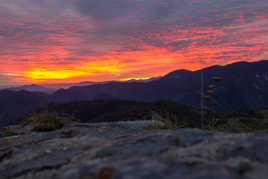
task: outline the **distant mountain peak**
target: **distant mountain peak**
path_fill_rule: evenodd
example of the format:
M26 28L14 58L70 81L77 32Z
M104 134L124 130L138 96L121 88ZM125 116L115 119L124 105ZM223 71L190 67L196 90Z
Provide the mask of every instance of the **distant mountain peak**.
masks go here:
M201 87L200 78L200 70L195 71L183 70L176 70L157 80L145 83L137 83L136 81L112 83L106 84L87 86L82 86L75 88L71 88L54 94L53 99L60 101L67 102L77 100L90 100L95 99L100 96L111 96L116 98L139 101L173 100L199 107L200 103L200 91ZM260 61L258 62L240 62L222 66L213 66L203 69L204 73L204 82L205 88L214 83L212 77L218 76L223 79L219 86L215 92L215 99L220 103L216 107L221 110L229 110L229 111L237 109L254 109L268 105L268 82L268 61Z
M180 78L184 76L184 75L188 75L188 74L193 72L188 70L183 69L179 69L181 70L178 70L171 72L164 76L164 78Z
M44 87L40 85L35 84L31 84L29 85L25 85L16 87L6 88L7 90L14 91L22 91L37 92L48 93L52 93L56 90L54 90L50 88Z

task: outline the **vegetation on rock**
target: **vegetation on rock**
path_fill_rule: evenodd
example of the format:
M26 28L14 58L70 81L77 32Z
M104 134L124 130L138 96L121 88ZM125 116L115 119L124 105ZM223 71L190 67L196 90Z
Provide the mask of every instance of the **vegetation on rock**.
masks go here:
M7 137L17 135L17 133L11 129L9 128L0 128L0 138L5 137Z
M41 132L48 131L53 131L61 128L66 124L72 122L76 119L80 122L92 123L99 122L128 121L148 120L159 121L162 123L156 122L149 127L152 129L165 129L188 128L195 128L236 133L243 133L259 131L268 129L268 109L261 109L254 111L240 111L225 113L221 112L215 114L215 124L211 126L211 120L209 111L205 111L204 119L203 123L200 119L200 110L195 108L171 101L145 102L128 101L118 100L98 100L96 101L80 101L62 104L52 103L42 109L40 109L29 115L21 123L22 126L29 125L33 126L32 130ZM1 131L0 136L8 136L16 134L11 130L6 129Z
M55 112L51 113L47 111L43 111L45 112L35 113L31 114L26 120L22 121L21 125L32 125L34 126L33 131L43 132L50 131L55 131L53 130L61 129L66 123L70 123L72 121L71 118L68 117L63 115L59 115L59 114Z

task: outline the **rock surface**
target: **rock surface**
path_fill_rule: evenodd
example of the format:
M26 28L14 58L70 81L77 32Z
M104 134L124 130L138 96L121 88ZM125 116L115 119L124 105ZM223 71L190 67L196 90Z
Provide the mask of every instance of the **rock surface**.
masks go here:
M10 178L23 179L23 178L42 179L52 178L59 179L63 178L70 179L104 179L108 178L121 179L131 179L142 178L150 179L163 178L168 179L172 178L195 179L267 179L268 173L268 133L264 132L247 134L232 134L210 131L204 131L197 129L155 130L147 128L153 122L147 121L141 121L137 122L121 122L90 124L73 124L56 131L43 133L27 132L27 127L21 130L19 136L8 137L0 139L0 179Z

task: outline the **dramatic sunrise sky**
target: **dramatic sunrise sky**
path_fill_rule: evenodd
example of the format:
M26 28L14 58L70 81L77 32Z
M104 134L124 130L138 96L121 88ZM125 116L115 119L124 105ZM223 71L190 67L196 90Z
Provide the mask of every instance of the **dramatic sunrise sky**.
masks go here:
M268 58L268 0L0 0L0 86L4 86L34 83L64 83L86 81L124 80L132 78L146 78L163 75L173 70L182 68L192 70L216 64L222 65L238 61L254 61Z

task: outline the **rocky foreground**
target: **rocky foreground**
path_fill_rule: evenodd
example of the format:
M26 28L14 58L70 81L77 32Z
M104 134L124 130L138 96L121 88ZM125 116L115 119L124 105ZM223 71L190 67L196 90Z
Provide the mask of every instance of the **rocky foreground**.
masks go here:
M156 179L160 178L191 179L234 179L238 178L247 179L268 179L268 132L263 132L247 134L232 134L194 129L158 130L149 129L150 121L144 122L122 122L91 124L73 124L66 126L60 130L42 133L38 132L30 132L27 126L19 130L20 135L4 138L0 138L0 179L11 178L22 179L22 178L45 179L50 178L83 179L101 179L116 178L132 179L141 178Z

